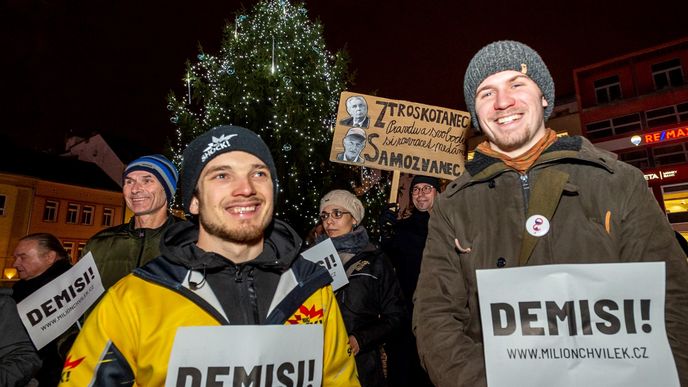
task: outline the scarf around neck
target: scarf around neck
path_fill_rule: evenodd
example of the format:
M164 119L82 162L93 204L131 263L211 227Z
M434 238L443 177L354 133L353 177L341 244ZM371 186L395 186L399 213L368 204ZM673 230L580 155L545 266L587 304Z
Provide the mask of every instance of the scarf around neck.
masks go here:
M520 155L512 158L500 152L493 150L490 146L487 140L479 144L475 149L488 156L500 159L509 167L523 174L535 163L544 150L545 150L557 140L557 136L555 131L549 128L547 128L544 136L528 150Z

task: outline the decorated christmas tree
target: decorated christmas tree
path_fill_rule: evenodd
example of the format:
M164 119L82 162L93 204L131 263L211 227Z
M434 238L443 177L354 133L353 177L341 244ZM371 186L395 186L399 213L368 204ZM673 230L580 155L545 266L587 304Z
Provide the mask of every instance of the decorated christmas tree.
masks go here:
M229 124L247 127L260 135L272 150L279 175L279 185L275 216L291 223L299 233L304 233L317 222L319 200L329 189L342 188L363 193L362 186L366 186L364 202L379 202L385 198L384 190L370 189L369 170L328 162L333 127L340 94L351 81L347 72L347 58L344 52L330 53L325 47L322 24L309 20L306 8L302 4L294 5L285 0L266 0L258 3L252 10L239 12L233 23L226 26L220 52L215 54L200 50L196 60L187 64L184 92L170 95L168 101L172 122L177 125L176 138L172 139L171 150L176 162L180 165L182 152L188 143L199 134L217 125Z

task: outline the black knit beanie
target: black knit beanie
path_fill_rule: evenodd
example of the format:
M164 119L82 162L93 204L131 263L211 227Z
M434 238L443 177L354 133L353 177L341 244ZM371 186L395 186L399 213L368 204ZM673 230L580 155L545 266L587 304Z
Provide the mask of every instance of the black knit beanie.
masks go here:
M439 193L441 185L440 182L439 178L420 175L415 175L411 183L411 190L416 184L423 183L433 186Z
M254 132L242 127L225 125L216 127L200 135L189 144L183 154L181 177L181 183L182 201L184 210L188 215L190 205L197 182L203 169L212 159L221 154L233 151L243 151L255 156L268 166L273 183L274 196L276 200L278 189L278 180L275 165L270 150L263 140Z
M544 121L548 119L554 108L555 96L554 82L548 69L544 62L537 52L525 44L514 41L497 41L487 45L477 52L470 62L466 71L464 79L464 94L466 106L471 115L473 125L477 130L481 130L475 108L475 99L478 86L488 77L501 71L512 70L523 73L536 83L542 92L548 104L544 111Z

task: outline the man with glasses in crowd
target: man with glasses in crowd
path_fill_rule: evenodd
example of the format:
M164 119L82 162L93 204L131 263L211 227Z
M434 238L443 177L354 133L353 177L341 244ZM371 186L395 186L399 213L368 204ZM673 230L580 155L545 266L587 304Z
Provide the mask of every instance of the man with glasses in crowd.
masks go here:
M428 224L430 215L435 199L440 191L440 183L439 178L417 175L411 181L411 198L413 205L410 217L397 221L396 214L390 210L385 213L381 223L389 228L386 238L383 238L383 248L395 267L397 276L405 299L406 307L409 312L409 319L404 326L404 334L398 348L390 348L390 366L401 371L390 376L392 385L432 386L425 372L421 367L415 347L415 339L412 332L410 322L410 314L413 309L413 295L419 275L423 251L428 232ZM395 377L400 381L394 384Z

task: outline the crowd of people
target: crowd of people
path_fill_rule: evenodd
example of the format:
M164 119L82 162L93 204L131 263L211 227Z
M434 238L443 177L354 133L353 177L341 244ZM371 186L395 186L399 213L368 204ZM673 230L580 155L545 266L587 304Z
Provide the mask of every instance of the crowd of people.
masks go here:
M471 59L464 80L464 96L475 128L487 136L459 178L444 187L437 177L416 175L410 185L412 209L406 218L390 210L378 215L385 227L381 241L372 241L365 226L366 209L358 196L341 188L323 194L320 204L318 225L309 233L295 231L288 223L273 217L278 190L277 173L271 151L257 134L238 126L218 126L195 138L184 151L181 172L163 155L143 156L131 162L123 173L123 197L133 216L129 222L100 231L87 242L84 253L92 253L106 292L82 321L36 352L16 314L16 304L72 267L58 239L49 234L32 234L20 239L13 256L20 277L11 296L1 292L0 386L164 385L178 327L234 325L246 326L316 324L322 326L322 386L487 386L476 272L481 269L572 263L664 262L666 266L666 332L681 385L688 385L688 263L668 222L646 186L641 173L580 137L559 138L544 125L554 106L554 84L547 67L535 50L517 41L498 41L485 46ZM333 291L332 278L325 268L300 256L308 246L330 239L344 267L348 283ZM352 155L342 155L343 160L356 160L364 146L368 118L366 99L355 97L345 103L351 117L344 123L353 127L343 141L354 143ZM168 209L179 183L186 220L174 217ZM533 215L546 230L531 231ZM69 373L61 372L67 359L71 359Z

